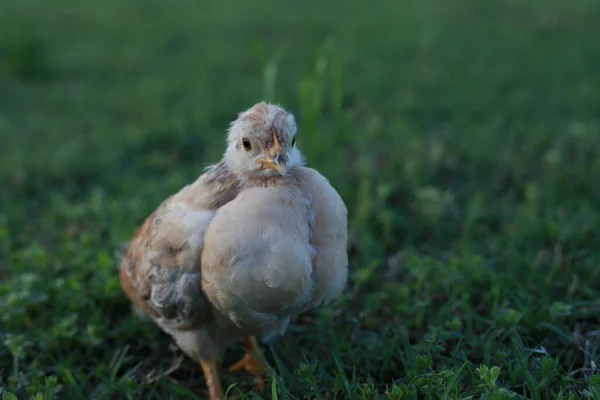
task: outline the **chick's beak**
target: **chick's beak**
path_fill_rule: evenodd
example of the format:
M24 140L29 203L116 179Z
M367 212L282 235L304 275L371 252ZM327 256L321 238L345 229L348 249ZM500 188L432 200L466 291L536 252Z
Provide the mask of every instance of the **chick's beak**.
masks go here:
M287 171L287 160L285 156L285 153L278 140L275 132L273 129L272 134L273 140L273 144L267 152L270 158L266 159L259 159L255 162L261 165L263 169L273 169L277 171L282 175L285 175Z

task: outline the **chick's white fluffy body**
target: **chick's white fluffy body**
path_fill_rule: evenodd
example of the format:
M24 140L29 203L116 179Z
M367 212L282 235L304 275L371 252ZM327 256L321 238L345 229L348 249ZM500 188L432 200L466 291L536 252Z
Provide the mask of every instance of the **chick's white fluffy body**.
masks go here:
M213 306L241 328L249 328L261 335L271 336L282 326L286 326L290 316L300 311L307 302L312 292L312 252L309 240L310 232L308 220L309 207L302 193L296 188L281 187L277 188L254 187L242 191L237 198L220 209L208 228L205 238L206 247L202 255L203 271L203 289ZM253 231L247 232L249 226Z
M194 360L215 359L231 344L249 335L256 335L267 339L285 332L291 316L335 299L345 287L347 276L347 210L338 193L320 173L303 165L303 157L295 144L296 126L293 116L279 107L264 103L260 103L240 114L230 127L224 159L192 183L164 201L146 220L131 241L121 264L121 281L123 288L139 312L148 316L175 339L180 348ZM260 163L272 156L276 150L286 169L275 170Z

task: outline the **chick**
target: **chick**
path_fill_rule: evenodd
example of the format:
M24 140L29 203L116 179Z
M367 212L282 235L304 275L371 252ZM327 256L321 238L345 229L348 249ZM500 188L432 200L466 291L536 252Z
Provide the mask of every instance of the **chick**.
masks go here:
M343 290L347 277L347 210L341 198L325 178L315 170L303 166L303 158L295 143L297 130L293 115L274 105L259 103L239 115L230 127L223 161L211 168L195 182L169 198L144 222L130 243L121 265L121 280L123 288L139 313L148 316L173 338L184 353L202 365L211 399L223 399L223 392L215 361L227 347L242 340L248 351L231 369L235 371L243 369L254 375L259 390L267 370L256 337L267 340L284 333L292 316L335 299Z

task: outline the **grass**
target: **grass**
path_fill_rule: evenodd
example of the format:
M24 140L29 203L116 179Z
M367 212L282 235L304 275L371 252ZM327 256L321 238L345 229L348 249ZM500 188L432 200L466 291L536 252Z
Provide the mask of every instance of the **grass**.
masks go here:
M341 300L302 319L266 352L276 374L262 397L277 399L574 399L599 399L600 223L600 46L600 5L592 0L454 1L307 2L139 0L73 1L0 1L0 389L10 399L85 399L174 399L206 395L200 368L172 347L170 338L133 316L118 283L113 252L162 199L197 176L204 166L220 159L227 124L241 110L262 99L279 102L296 114L300 129L298 143L312 166L326 174L349 206L351 280ZM250 379L228 375L223 367L223 379L231 394L255 400ZM222 359L225 367L242 354L234 347Z

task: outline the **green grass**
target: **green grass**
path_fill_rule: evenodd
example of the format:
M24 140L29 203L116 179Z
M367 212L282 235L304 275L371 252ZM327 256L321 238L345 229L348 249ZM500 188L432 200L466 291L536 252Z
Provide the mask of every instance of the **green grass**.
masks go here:
M116 0L94 1L52 0L4 0L0 2L0 388L22 399L172 399L206 395L200 367L173 348L170 339L150 324L135 319L120 288L113 253L162 199L200 174L204 166L221 158L225 128L238 112L263 99L278 102L298 115L298 143L311 165L324 173L339 191L349 207L351 278L344 296L332 306L313 312L314 323L297 323L266 352L276 374L262 397L277 399L510 399L599 399L600 262L600 3L593 0L492 0L331 1L285 2ZM251 378L228 375L225 368L243 353L234 347L223 358L223 381L233 394L253 400Z

